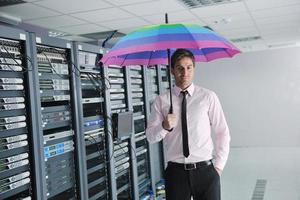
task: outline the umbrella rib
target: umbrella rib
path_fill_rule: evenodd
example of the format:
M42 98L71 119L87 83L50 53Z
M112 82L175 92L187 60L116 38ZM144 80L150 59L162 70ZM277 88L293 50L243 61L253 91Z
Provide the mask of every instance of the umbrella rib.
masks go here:
M128 55L129 54L125 54L125 59L124 57L122 64L121 62L120 66L123 66L124 62L125 62Z
M232 56L228 51L230 49L224 49L224 50L229 57L233 57Z
M198 41L194 38L193 34L189 31L190 30L186 28L188 27L184 26L182 27L187 30L188 33L191 33L190 35L193 40L197 43L198 48L203 54L203 55L206 60L207 63L208 61L207 56L206 58L204 51L203 53L203 48L199 47L197 42L195 41Z
M189 29L185 26L183 25L182 27L188 32L186 33L191 33L189 34L194 42L195 41L197 41L194 37L191 31L189 31ZM198 43L196 42L197 46L198 46ZM202 48L200 48L198 47L200 49Z
M151 50L150 55L148 62L148 66L147 64L148 67L150 65L150 61L152 56L153 50L152 52Z

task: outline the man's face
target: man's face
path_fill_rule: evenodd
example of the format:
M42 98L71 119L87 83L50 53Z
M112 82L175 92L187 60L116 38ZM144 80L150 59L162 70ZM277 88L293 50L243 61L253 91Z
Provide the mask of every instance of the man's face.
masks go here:
M184 89L186 88L192 83L194 75L194 65L192 59L188 57L183 57L183 58L176 62L174 67L170 69L175 78L176 84L176 85L182 89Z

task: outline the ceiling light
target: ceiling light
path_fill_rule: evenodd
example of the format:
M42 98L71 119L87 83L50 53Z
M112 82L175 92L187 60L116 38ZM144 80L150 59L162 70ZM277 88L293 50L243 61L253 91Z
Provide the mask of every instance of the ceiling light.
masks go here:
M21 23L22 21L22 19L18 17L14 16L11 15L6 13L0 12L0 22L3 22L8 24L17 25Z
M289 42L291 43L285 43L273 44L267 46L270 48L281 48L290 47L297 46L297 43L293 42Z
M63 32L55 31L52 30L48 32L48 36L51 37L58 37L67 36L68 34Z
M231 41L235 43L244 42L254 41L262 39L260 36L251 36L253 37L248 37L238 38L230 39Z

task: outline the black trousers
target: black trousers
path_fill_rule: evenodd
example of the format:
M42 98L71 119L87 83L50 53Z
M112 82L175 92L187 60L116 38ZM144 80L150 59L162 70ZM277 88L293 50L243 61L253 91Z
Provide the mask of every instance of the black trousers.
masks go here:
M218 173L212 164L207 166L202 166L198 168L191 170L186 170L183 168L168 165L165 172L165 182L166 196L166 200L191 200L191 197L193 197L193 200L221 200L220 183L220 177Z

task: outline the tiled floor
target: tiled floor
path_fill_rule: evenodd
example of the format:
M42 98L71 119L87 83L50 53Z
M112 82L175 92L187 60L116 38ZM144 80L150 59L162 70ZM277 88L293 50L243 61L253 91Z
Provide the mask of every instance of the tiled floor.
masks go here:
M263 200L300 200L300 147L264 148L266 147L258 148L250 147L252 148L231 148L230 156L225 169L222 175L222 200L251 200L257 179L264 179L267 181L266 185L265 194Z

